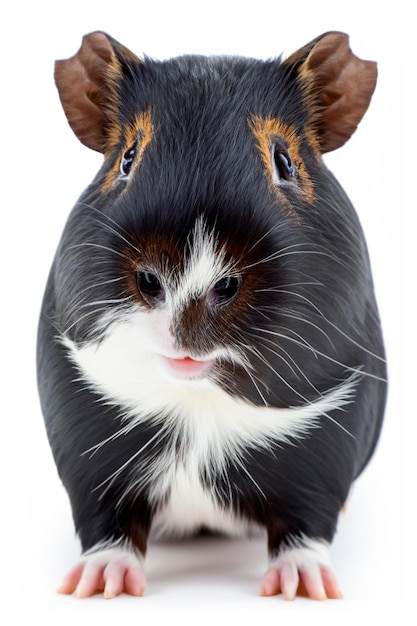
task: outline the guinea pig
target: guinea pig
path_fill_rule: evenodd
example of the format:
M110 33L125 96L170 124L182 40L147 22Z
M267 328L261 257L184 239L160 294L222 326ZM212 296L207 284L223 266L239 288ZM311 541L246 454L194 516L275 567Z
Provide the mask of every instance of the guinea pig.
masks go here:
M70 59L56 62L55 78L66 119L81 142L104 155L103 166L70 212L48 279L39 323L37 357L38 389L48 437L59 475L70 499L75 528L82 547L82 559L65 577L60 592L85 597L101 591L107 599L123 593L142 596L145 586L144 560L149 540L162 536L187 536L206 531L231 535L264 532L270 561L261 583L261 596L281 594L289 601L301 592L313 599L342 597L329 555L339 516L352 485L372 455L380 433L386 396L386 368L382 335L366 244L359 220L348 197L324 163L322 155L343 145L355 130L369 104L376 82L376 63L357 58L350 50L347 34L325 33L286 59L258 60L252 58L187 56L161 61L138 57L108 35L96 31L84 37L80 50Z

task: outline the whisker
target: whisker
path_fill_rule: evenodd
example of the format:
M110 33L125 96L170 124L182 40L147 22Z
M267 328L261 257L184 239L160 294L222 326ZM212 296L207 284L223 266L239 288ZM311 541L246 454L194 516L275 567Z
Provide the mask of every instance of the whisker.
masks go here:
M235 455L234 461L236 465L240 467L254 485L259 492L263 497L266 501L267 498L266 495L259 485L250 473L245 465L238 456L239 455Z
M124 500L128 497L129 494L136 491L137 487L146 485L150 481L157 475L168 472L172 466L176 464L177 460L176 449L176 444L179 430L176 426L173 430L168 424L168 427L162 427L149 441L142 449L133 455L130 460L123 465L126 465L118 470L119 474L134 460L136 456L140 453L151 443L156 439L164 436L165 432L171 431L172 437L170 446L168 452L169 454L163 456L158 463L152 463L142 469L134 478L131 472L131 479L116 503L116 507L119 508ZM110 477L113 483L115 477ZM105 491L112 485L110 483ZM160 464L162 460L163 465Z
M296 395L309 404L309 401L299 392L280 374L277 371L269 362L264 356L256 352L258 351L254 348L253 352L274 374L278 379L282 382Z
M299 293L295 291L290 291L286 289L278 288L279 287L275 288L271 288L268 290L278 293L295 296L301 299L306 302L316 311L324 318L326 318L325 317L315 303L311 300L302 294Z
M112 229L112 232L121 237L123 241L124 241L131 247L140 254L140 250L138 249L126 238L131 234L125 229L113 218L98 208L90 204L82 202L77 203L91 210L96 212L100 215L106 220L114 225L116 229ZM103 226L109 226L105 222L101 222ZM122 230L124 234L125 232L126 237L121 234Z
M91 242L81 242L83 243L74 244L68 247L67 250L84 247L91 247L105 250L122 258L125 260L129 260L129 259L126 255L115 249L104 245Z
M133 299L129 296L122 298L110 299L98 300L85 303L78 306L77 308L81 309L82 308L106 304L121 304L127 302L129 302Z
M270 366L270 365L267 360L257 348L252 347L248 347L248 348L252 354L253 353L256 357L267 365ZM299 377L291 365L285 358L284 356L277 353L275 353L285 364L290 369L294 376ZM263 346L267 349L269 348L265 345ZM257 336L253 335L251 336L255 337Z
M323 283L319 281L299 281L301 282L297 282L285 284L280 286L280 288L284 288L300 286L319 286L324 287ZM262 289L258 289L254 290L254 293L260 293L264 292L275 291L276 288L260 288Z
M332 259L333 262L337 263L346 269L349 269L346 263L345 263L339 258L332 254L327 250L324 251L320 250L313 250L309 249L305 250L290 250L293 248L305 246L305 243L300 243L296 244L293 244L275 252L251 264L245 265L245 270L253 267L289 256L296 255L317 255L326 257Z
M306 318L301 315L296 315L290 310L286 311L283 309L279 311L280 315L288 317L297 321L300 321L311 326L320 332L327 340L335 350L335 346L329 335L319 326L310 320Z
M101 312L102 311L108 311L110 307L106 306L100 306L100 307L86 313L80 316L62 332L65 336L73 327L77 325L83 320L90 316L94 315ZM120 316L120 311L118 313Z
M374 358L384 363L387 362L385 358L378 355L355 340L325 316L321 309L305 296L296 292L280 289L282 288L268 288L269 291L279 292L296 296L307 302L327 324L339 333L346 339L360 349ZM300 315L294 316L293 312L289 309L287 313L285 309L278 309L279 314L286 315L304 323L312 325L323 334L334 348L334 344L327 333L323 329L312 322L312 321L305 318Z
M137 458L156 440L161 436L161 432L157 431L150 439L125 462L115 471L103 481L92 490L93 493L108 483L106 488L102 492L99 497L99 500L101 500L117 478L133 461Z
M116 439L121 436L126 434L135 428L138 425L133 420L125 425L117 431L105 439L86 450L80 455L82 456L90 453L90 459L103 447L108 443ZM112 402L108 404L113 404ZM103 403L106 404L106 402Z
M355 340L329 319L314 302L302 294L295 291L290 291L281 287L271 287L264 290L262 289L256 291L267 291L295 296L308 303L326 323L339 333L346 339L366 353L383 363L385 363L386 359L370 350ZM313 326L318 330L323 333L330 343L334 346L334 345L327 333L325 333L323 329L316 325L312 322L302 317L297 317L293 316L293 318ZM285 315L283 308L278 311L284 315Z
M305 373L288 352L281 346L278 347L282 350L285 354L293 363L296 369L298 370L302 377L316 393L320 396L322 396L321 392L317 388L311 381ZM285 359L277 352L265 343L271 343L275 347L277 346L273 341L268 339L264 339L264 346L267 350L284 360L288 366L297 378L300 378L295 371Z
M343 363L334 358L329 356L313 347L304 341L302 342L292 337L287 336L277 332L264 329L260 328L256 328L257 331L273 335L285 339L310 350L314 353L316 357L320 356L338 365L351 372L363 375L381 382L388 382L384 378L366 371L360 367L356 368Z
M280 223L272 225L260 238L259 236L259 238L249 249L244 251L245 255L249 254L253 250L266 238L275 230L276 231L280 229L281 223Z
M106 229L114 234L129 246L129 247L140 255L141 251L122 235L117 231L113 228L107 224L106 224L100 220L97 222L100 223Z
M77 292L77 297L78 297L84 293L87 292L96 287L100 287L105 285L114 283L126 280L125 275L124 277L123 275L116 278L109 279L104 281L96 282L85 287Z
M263 402L265 406L269 406L266 400L260 390L259 387L256 382L254 377L247 366L242 363L242 365L245 371L250 378L259 395Z
M387 362L385 358L378 355L365 347L348 335L340 328L323 315L322 316L324 320L333 328L349 341L368 354L383 363Z
M291 333L298 338L298 345L305 347L311 351L317 359L319 354L317 351L304 337L292 329L280 326L283 330ZM258 327L254 327L253 330L264 333L269 334L285 339L292 339L287 335L279 332L266 329Z
M280 375L268 362L264 357L260 356L260 358L264 364L268 366L283 383L289 388L298 396L302 399L304 403L310 406L314 406L314 402L311 401L302 394L292 387L285 378ZM335 419L326 412L319 410L319 414L326 418L337 426L348 435L352 438L354 436L348 430ZM354 374L349 378L352 380L358 375L362 374L362 370L354 370ZM348 381L345 381L339 385L332 390L333 391L342 386L342 385ZM318 394L323 398L323 394Z
M300 247L306 245L303 243L294 244L290 245L271 254L257 261L247 265L246 264L244 269L249 269L258 265L266 263L280 258L289 254L304 253L304 251L298 251L286 252L293 248Z
M267 402L258 385L256 381L257 381L263 385L268 393L270 391L267 385L254 374L251 370L251 365L246 356L245 352L242 348L248 351L255 349L250 346L245 344L241 339L240 333L238 328L233 323L233 327L239 332L237 332L239 343L239 354L241 358L240 364L251 380L256 390L265 406L268 406L268 402Z
M333 348L336 348L333 342L327 333L319 326L315 324L310 320L304 317L300 314L295 315L291 309L278 308L272 307L267 307L257 308L250 305L248 306L264 316L268 321L272 321L272 318L263 311L270 310L283 316L308 324L312 326L322 334L323 334ZM284 329L292 332L296 335L302 340L305 340L301 335L290 329ZM281 326L277 326L277 328L281 328Z

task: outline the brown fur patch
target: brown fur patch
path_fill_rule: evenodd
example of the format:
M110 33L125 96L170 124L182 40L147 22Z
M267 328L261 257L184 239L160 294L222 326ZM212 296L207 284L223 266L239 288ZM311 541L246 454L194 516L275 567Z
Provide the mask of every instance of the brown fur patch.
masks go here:
M107 194L119 174L121 160L124 154L133 144L137 138L140 146L133 167L138 167L143 157L144 152L151 141L154 133L151 110L146 111L135 115L131 123L123 130L120 125L113 127L109 135L109 152L113 151L117 145L123 142L123 148L108 173L102 186L102 192Z
M300 139L296 132L294 127L287 124L278 118L262 118L259 116L254 116L249 122L250 128L256 139L261 157L264 165L264 170L271 191L284 206L287 210L290 216L298 222L299 219L287 198L284 191L273 182L273 165L271 155L274 138L279 137L283 138L288 147L288 150L298 171L300 192L304 195L307 202L311 204L315 201L314 189L314 185L300 156ZM309 142L315 153L316 149L314 135Z

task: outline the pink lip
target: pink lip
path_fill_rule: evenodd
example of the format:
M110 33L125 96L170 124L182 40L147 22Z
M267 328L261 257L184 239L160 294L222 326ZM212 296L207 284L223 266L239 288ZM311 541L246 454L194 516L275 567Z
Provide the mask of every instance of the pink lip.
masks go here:
M168 366L169 370L178 377L186 379L202 379L210 370L213 364L213 360L199 361L187 356L182 358L174 358L164 357L164 360Z

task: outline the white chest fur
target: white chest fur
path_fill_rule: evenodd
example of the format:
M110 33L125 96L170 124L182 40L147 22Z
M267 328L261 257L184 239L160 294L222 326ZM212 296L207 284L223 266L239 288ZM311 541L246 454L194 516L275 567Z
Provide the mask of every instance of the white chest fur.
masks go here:
M253 528L243 520L237 519L229 507L222 507L216 503L211 494L203 488L196 474L192 472L192 466L180 466L175 473L170 488L170 495L166 505L159 511L153 522L152 537L179 536L188 535L202 528L224 533L231 536L247 534Z
M129 493L135 489L135 483L148 481L151 498L167 497L167 503L156 524L160 531L176 528L186 532L203 525L225 531L236 530L236 522L227 511L220 508L207 490L203 490L198 477L201 471L215 467L217 472L222 471L226 460L230 460L247 473L248 480L253 480L242 462L242 452L248 448L268 448L272 443L283 442L305 436L317 425L320 418L352 401L358 377L353 375L341 385L332 389L316 401L299 407L281 408L253 405L227 393L208 377L196 380L180 380L168 372L164 366L153 329L154 322L147 313L133 309L120 320L112 322L107 333L100 341L88 343L80 347L64 336L62 341L71 359L88 385L102 396L103 400L120 406L124 417L118 434L137 427L149 420L160 424L161 433L171 432L173 440L186 442L187 448L180 459L176 458L175 445L168 449L146 468L140 467L142 450L138 450L129 461L131 468L140 468L141 476L134 476L126 488ZM118 472L107 479L109 484ZM262 495L261 487L255 484Z

